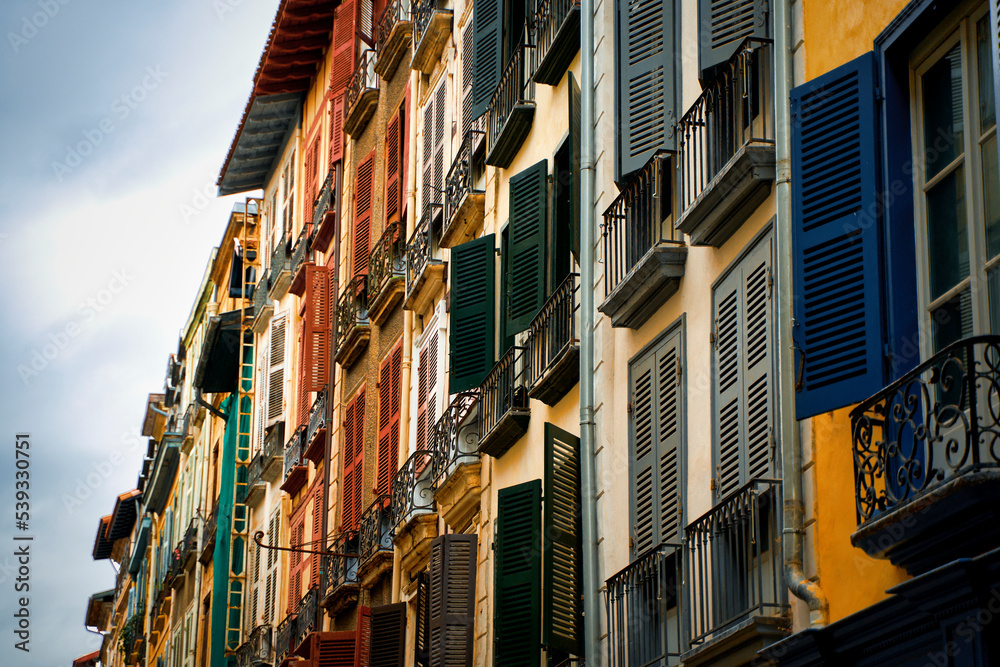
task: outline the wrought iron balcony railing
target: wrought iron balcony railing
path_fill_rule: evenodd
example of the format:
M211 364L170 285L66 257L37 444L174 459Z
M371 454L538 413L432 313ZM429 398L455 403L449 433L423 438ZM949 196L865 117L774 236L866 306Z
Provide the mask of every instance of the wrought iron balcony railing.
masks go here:
M580 4L579 0L541 0L537 4L534 14L532 42L536 45L538 65L533 78L539 82L554 85L558 83L562 75L578 48L579 42L579 18Z
M376 51L381 54L388 42L393 29L401 22L410 21L410 4L409 0L390 0L387 4L379 21L376 34Z
M202 551L198 558L201 563L206 564L213 553L216 539L216 532L219 510L218 500L215 499L212 509L204 525L202 535Z
M272 253L269 280L269 289L274 289L276 285L283 283L287 284L288 273L291 267L291 261L288 244L289 240L283 236L277 244ZM283 281L281 273L286 273Z
M262 455L254 456L247 467L247 478L245 502L250 505L255 505L257 500L262 499L263 486L259 487L257 486L263 484L263 474L265 466L265 461Z
M633 666L660 667L679 664L682 645L681 584L683 580L681 562L681 546L676 544L663 544L646 552L625 568L607 580L605 600L608 622L608 667L629 667Z
M334 594L346 586L353 586L359 583L357 573L359 562L359 537L357 531L345 531L334 539L331 547L332 551L342 554L352 554L344 557L338 556L324 556L322 564L325 574L325 589L323 597L325 599Z
M771 107L771 40L750 37L745 40L676 125L679 177L679 200L680 212L688 209L737 153L743 148L755 144L774 146L774 124Z
M258 625L250 634L248 642L252 648L255 661L254 667L258 664L274 664L273 629L270 625Z
M292 249L290 264L290 271L292 278L290 290L293 294L300 296L304 293L304 272L301 270L306 264L311 263L312 257L310 253L310 229L311 225L306 225L301 231Z
M283 458L283 479L287 479L296 468L304 465L303 456L303 446L305 433L306 431L304 426L300 426L293 434L285 446Z
M482 432L480 451L499 458L523 433L526 426L529 413L528 395L524 383L524 372L526 348L512 345L504 354L480 385L480 425Z
M857 516L859 528L901 507L912 504L950 482L975 472L1000 469L1000 336L988 335L968 338L950 345L856 407L851 413Z
M266 431L264 439L262 452L265 463L276 457L283 456L285 441L285 426L284 421L279 421L274 424Z
M671 222L671 179L668 168L670 156L661 152L653 155L644 167L635 174L605 212L603 225L605 272L605 293L610 294L640 262L649 250L661 244L683 245L683 238Z
M391 552L393 548L393 531L396 525L392 523L394 514L393 512L392 497L386 494L382 494L368 507L359 519L358 542L358 566L364 565L380 552Z
M314 227L319 227L330 210L332 203L332 196L334 187L333 183L334 179L334 170L330 169L316 198L313 205L313 223Z
M433 466L434 452L430 450L417 450L407 460L396 473L392 486L390 529L393 535L400 525L419 515L435 511Z
M690 626L688 636L692 644L699 644L754 614L762 616L779 616L788 609L785 586L782 575L781 541L779 520L780 480L752 480L726 497L708 512L687 526L685 533L686 584L683 603L689 610Z
M522 41L505 67L487 110L488 153L486 162L491 165L507 168L529 131L534 112L535 101L535 84L533 78L535 50L534 46ZM524 35L528 35L526 26Z
M479 394L478 390L473 390L459 393L444 412L434 427L431 446L434 452L433 463L433 479L439 488L458 464L479 461L478 443L480 439L478 410Z
M391 280L395 278L404 279L406 266L406 243L405 224L401 222L394 222L387 227L375 245L370 255L368 280L367 284L369 304L375 304L388 288Z
M339 182L337 175L337 165L332 165L328 172L323 185L314 203L312 234L310 238L311 247L320 252L325 252L334 234L337 215L337 190Z
M325 453L319 446L317 438L325 432L327 427L327 393L325 389L318 393L311 407L309 414L306 441L310 458L317 464Z
M353 75L346 92L346 112L348 116L353 116L358 108L366 105L366 100L371 98L365 93L372 92L377 95L379 87L379 78L374 68L376 59L376 52L372 49L365 48L360 55Z
M406 286L407 300L409 301L411 295L422 283L429 265L441 263L439 250L433 234L433 220L436 215L436 211L441 208L439 204L431 204L425 212L420 221L411 240L406 247Z
M269 274L262 271L262 275L254 291L253 302L255 325L259 322L267 321L270 317L273 311L273 306L269 294Z
M311 587L300 601L298 608L297 615L296 630L294 642L295 647L299 646L305 639L307 635L313 632L319 632L322 628L321 621L322 617L319 605L319 589L316 587Z
M579 342L577 327L578 312L577 293L579 289L578 274L570 274L547 300L529 326L527 341L528 357L525 381L531 395L535 396L534 390L546 389L541 386L544 380L561 385L536 396L550 405L578 381L579 371L576 363ZM560 377L553 376L558 369Z
M186 567L197 550L197 543L198 519L195 517L191 519L179 544L179 553L182 566Z
M335 346L339 355L344 346L348 342L349 336L355 328L369 326L367 290L367 276L361 275L352 279L338 299L337 310Z
M436 0L422 0L417 2L413 5L411 14L414 24L414 44L419 45L430 24L434 11L440 9Z
M293 641L297 636L297 615L293 613L286 616L279 625L275 634L274 651L275 659L275 663L281 663L291 652L295 647L291 645Z
M466 132L445 181L446 203L442 226L442 237L448 236L455 217L464 202L471 194L485 194L483 190L475 190L474 175L473 171L475 154L486 133L477 129L472 129Z

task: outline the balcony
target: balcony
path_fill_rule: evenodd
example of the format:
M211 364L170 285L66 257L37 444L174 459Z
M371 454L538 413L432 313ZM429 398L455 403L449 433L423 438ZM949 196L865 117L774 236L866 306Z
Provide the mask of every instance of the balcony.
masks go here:
M339 182L338 165L332 165L314 204L313 221L313 230L311 240L312 249L321 253L325 253L335 234L336 222L338 215L338 189Z
M422 313L432 304L435 295L443 284L446 264L440 258L441 254L433 233L433 220L440 205L432 204L427 208L410 241L406 247L406 291L403 309Z
M346 111L344 123L344 133L356 139L363 131L376 110L379 96L379 80L374 68L375 60L375 51L367 48L361 54L353 76L346 92Z
M603 235L606 298L597 309L610 317L613 326L637 329L677 291L684 272L687 250L682 238L672 225L669 155L660 152L653 155L644 167L634 175L604 214Z
M244 503L251 508L256 507L264 498L266 494L267 483L263 480L263 471L265 463L263 456L259 454L252 458L248 466L247 482Z
M486 161L487 165L503 168L509 167L522 144L530 131L535 110L534 91L535 84L531 77L535 52L533 45L522 43L516 50L503 72L496 90L487 108L488 142Z
M270 625L261 625L254 628L246 642L239 647L236 652L237 667L258 667L275 664L272 640L273 630Z
M579 345L578 330L579 309L577 298L579 287L577 274L570 274L548 299L530 324L527 337L528 359L525 382L528 389L528 397L540 400L549 405L554 405L579 382Z
M292 643L297 636L297 615L293 613L286 616L279 625L275 634L274 649L274 654L275 664L280 664L290 655L293 649Z
M534 43L537 49L537 63L533 77L535 82L553 86L557 85L568 68L579 48L580 4L577 0L540 0L534 15Z
M413 23L410 16L410 0L390 0L387 5L378 23L376 37L376 57L375 70L378 75L385 79L390 79L410 44L413 31Z
M479 130L469 130L463 140L446 179L446 203L441 232L441 247L452 247L476 238L476 233L483 223L485 207L485 191L475 189L475 157L485 138L485 133Z
M254 317L252 325L253 331L257 334L263 334L266 330L269 322L273 313L273 303L269 296L269 274L264 271L260 280L254 290L253 301L253 307Z
M736 654L754 656L757 651L786 636L790 630L789 608L782 570L779 503L780 499L780 482L772 480L753 480L727 496L708 512L685 528L685 554L686 574L682 605L688 608L689 627L687 637L692 648L682 656L685 665L715 665L722 657Z
M451 32L453 14L452 10L437 7L437 0L424 0L414 5L412 9L413 23L413 37L414 49L410 67L428 75L432 73L436 64L440 58L444 47Z
M130 656L125 659L127 664L137 664L138 660L137 654L140 646L143 642L145 628L143 611L136 611L126 620L121 633L119 647L121 653L125 656Z
M322 615L319 605L319 588L311 587L299 602L297 614L296 630L293 642L296 654L301 654L302 645L310 633L322 631Z
M387 227L375 245L370 256L367 288L370 319L377 325L381 325L388 317L396 305L403 299L405 292L406 244L405 224L401 222L394 222Z
M463 532L479 508L481 485L481 466L478 448L480 438L479 421L479 394L477 390L458 393L435 425L431 445L434 453L432 474L435 488L434 498L441 516L454 532Z
M607 580L605 599L608 622L608 667L628 667L637 665L662 667L679 664L682 646L682 616L680 606L680 585L683 580L680 558L680 545L663 544L642 555L628 566Z
M371 330L368 311L367 294L367 276L361 274L347 283L345 290L338 299L336 315L335 350L335 361L346 368L358 357L368 344Z
M289 252L288 239L281 239L272 253L269 281L269 295L272 300L280 300L287 294L291 281L291 258Z
M524 383L524 368L527 349L513 345L503 356L486 377L480 387L480 402L482 437L479 444L479 452L498 458L504 454L526 431L530 415L527 392Z
M281 486L282 490L293 496L300 490L307 480L308 474L308 462L303 456L306 430L305 426L300 426L293 434L285 446L283 457L283 482Z
M378 497L360 517L358 535L358 555L357 578L362 586L373 581L391 566L393 549L393 523L392 498L384 493Z
M172 584L173 588L178 588L182 586L186 578L187 567L190 565L197 550L197 518L192 518L182 538L178 543L172 558L171 567Z
M335 615L357 600L359 588L358 570L359 554L359 537L357 531L347 531L334 538L331 548L332 551L343 556L324 556L322 566L325 572L325 589L321 604Z
M292 249L290 266L291 280L289 291L297 296L302 297L305 291L305 267L314 265L310 247L310 239L308 226L303 228Z
M1000 392L1000 335L972 337L950 345L855 408L851 413L858 530L851 537L852 543L873 557L887 559L916 576L960 558L972 558L1000 546L1000 509L996 500L1000 492Z
M424 562L429 553L431 541L437 536L437 517L434 497L435 487L433 464L435 453L430 450L416 450L401 467L394 477L389 521L390 537L402 554L401 565L404 571L415 575L414 569Z
M216 537L216 531L219 511L218 502L216 498L211 512L206 522L203 530L202 539L203 546L199 558L199 562L203 565L207 565L210 561L214 552Z
M278 474L282 472L282 465L285 440L285 421L277 421L266 429L261 456L263 462L261 475L262 479L268 482L275 482L278 478Z
M775 176L774 125L771 98L772 77L770 40L747 38L676 125L679 172L679 217L675 226L689 236L691 245L721 246L749 217L769 195Z
M327 392L324 390L319 392L310 410L306 435L306 448L303 456L318 466L323 460L325 456L326 435L328 430L327 413Z

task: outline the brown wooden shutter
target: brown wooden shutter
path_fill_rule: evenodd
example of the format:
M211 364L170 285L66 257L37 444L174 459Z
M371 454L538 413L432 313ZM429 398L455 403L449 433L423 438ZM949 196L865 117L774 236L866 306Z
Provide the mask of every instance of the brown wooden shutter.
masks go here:
M298 340L299 344L298 353L297 398L297 412L296 417L298 425L306 425L308 421L308 414L310 406L310 394L307 382L307 376L309 339L306 316L300 319Z
M343 159L344 141L343 128L345 109L344 110L345 96L344 92L335 90L332 101L331 112L330 146L329 157L331 165Z
M371 641L370 658L367 664L371 667L405 667L406 623L406 603L397 603L371 608Z
M400 134L400 115L398 110L390 119L387 125L385 137L386 171L385 178L386 184L385 223L386 227L400 220L401 204L401 152L402 148Z
M319 634L317 656L310 658L311 667L356 667L355 662L357 635L356 631L343 631L339 632L324 632Z
M401 340L380 364L378 393L379 397L379 415L378 454L376 488L376 495L390 492L392 479L397 469L398 464L400 417L400 381L402 345Z
M356 0L343 0L335 11L333 43L333 51L330 86L336 96L342 93L350 83L355 67L355 12Z
M312 525L310 550L317 551L321 549L322 531L323 495L323 487L321 483L316 483L312 506ZM316 555L312 553L309 557L311 562L310 567L310 587L318 587L320 583L320 567L321 559Z
M329 268L325 266L307 266L303 268L306 272L305 314L304 319L306 364L302 371L306 377L306 390L315 392L322 391L326 386L329 374L330 342L332 326Z
M288 596L286 613L291 614L296 612L302 596L301 585L301 578L304 561L299 551L290 551L289 556ZM290 541L289 548L298 549L304 540L304 532L305 510L309 503L303 503L291 520Z
M344 459L342 530L356 530L362 509L364 437L365 388L363 386L349 402L345 410L343 455Z
M359 606L357 615L355 647L354 663L353 667L369 667L372 644L371 619L371 611L369 607L365 606Z
M453 534L436 537L431 544L430 563L430 602L429 625L430 642L429 651L431 664L437 667L472 667L475 620L475 601L477 550L477 534Z
M307 228L313 223L313 207L317 193L318 156L320 145L320 133L317 133L315 138L306 150L305 167L305 180L304 191L305 199L303 203L303 220Z
M354 263L353 272L354 276L367 275L369 263L371 231L373 178L373 169L375 152L374 148L362 161L357 168L357 179L355 185L355 212L353 242L354 246Z
M428 632L430 596L429 589L429 573L425 571L420 571L417 577L416 608L416 622L414 643L415 647L415 666L420 667L430 667L429 654L429 636Z

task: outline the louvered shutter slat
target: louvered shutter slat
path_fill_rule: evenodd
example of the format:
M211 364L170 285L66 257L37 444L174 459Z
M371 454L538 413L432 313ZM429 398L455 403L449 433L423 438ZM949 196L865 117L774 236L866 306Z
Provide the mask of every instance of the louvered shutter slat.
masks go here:
M461 47L462 51L461 68L461 79L462 85L461 102L462 136L468 133L471 128L474 117L473 112L474 51L474 18L472 22L467 23L461 34Z
M359 606L357 610L357 614L354 663L354 667L370 667L371 663L372 638L371 615L371 609L366 606Z
M392 477L395 473L398 462L399 436L399 427L401 352L401 342L386 357L380 366L379 395L379 416L378 453L376 487L376 494L390 493Z
M495 236L491 234L455 247L451 251L449 284L451 288L451 318L450 325L451 375L449 391L455 393L479 386L494 364L495 272Z
M353 398L345 408L345 416L343 426L344 438L342 455L344 468L342 484L343 493L342 502L342 530L351 530L355 526L356 518L353 513L354 477L355 458L354 453L354 439L356 402Z
M503 4L502 0L475 0L473 12L473 84L471 116L473 120L484 114L498 84L502 73Z
M715 410L716 473L717 477L716 497L721 498L738 488L741 479L740 458L744 409L742 403L742 389L743 385L741 362L742 357L740 323L740 287L741 271L733 270L715 290L715 353L716 357Z
M543 160L510 178L510 251L505 273L509 288L507 335L517 333L527 328L545 300L545 263L547 256L547 162Z
M417 576L416 608L415 612L416 622L414 643L415 649L415 664L419 667L429 667L429 638L428 633L430 601L430 589L429 575L428 571L420 571Z
M333 53L331 71L331 88L335 95L343 92L349 84L353 75L355 66L355 42L356 0L345 0L336 8L333 35Z
M406 603L397 603L371 608L371 649L369 663L370 667L404 667L405 663L406 629Z
M770 452L769 439L774 418L772 400L772 325L770 291L768 285L768 278L770 270L770 242L760 244L748 258L748 265L743 274L744 306L745 313L741 328L744 336L745 359L744 404L746 408L745 426L746 480L770 477Z
M654 515L659 519L658 543L679 541L681 527L679 454L681 445L681 405L682 397L679 368L680 356L679 341L680 335L676 332L656 352L657 385L656 390L657 448L656 453L658 484L656 495L658 502Z
M499 490L496 541L494 616L494 664L507 666L540 667L541 625L540 564L541 524L541 480L535 480Z
M543 581L544 598L543 603L542 643L548 647L575 655L582 655L583 610L582 605L582 535L580 493L580 439L546 421L544 431L545 453L545 473Z
M793 182L794 319L793 334L799 353L796 416L801 419L863 400L884 386L882 342L884 327L878 191L878 134L875 103L875 58L871 52L792 91L792 172L799 175Z
M442 77L435 94L434 109L434 125L433 170L433 179L435 190L437 194L436 200L439 204L444 202L445 158L445 123L446 101L446 84L449 77Z
M344 142L343 127L345 110L344 108L345 100L344 93L340 92L335 92L332 102L331 108L330 153L330 161L331 165L343 159Z
M630 481L631 487L631 528L633 543L633 557L644 553L655 545L653 532L654 512L653 504L654 494L653 462L655 458L653 409L654 403L654 360L650 357L632 367L631 392L632 410L630 422L630 439L633 444Z
M317 551L323 547L321 543L322 537L323 489L322 484L316 484L316 488L313 496L311 541L310 550ZM310 554L310 587L317 587L320 583L320 568L321 562L319 557L314 554Z
M429 658L432 665L443 667L468 667L472 665L475 618L475 599L477 536L473 534L453 534L435 538L432 543L429 568L430 578L428 627L429 631Z
M270 342L269 361L270 367L267 385L268 389L267 407L269 421L279 419L284 412L284 363L286 336L286 319L284 315L272 320L270 334Z
M574 75L570 71L569 76L569 146L570 156L569 160L572 182L570 188L569 219L571 227L570 232L572 253L579 259L580 255L580 218L579 214L581 178L580 171L582 113L581 100L581 92Z
M387 227L400 219L401 199L401 158L400 121L398 110L389 120L386 128L385 141L386 169L385 180L386 184L385 223Z
M700 68L703 77L711 74L713 69L728 60L747 37L769 37L768 20L768 0L699 0L699 46Z
M355 204L355 213L353 241L354 276L367 275L368 271L370 251L372 209L373 203L372 191L373 185L374 150L372 150L359 165L357 169Z

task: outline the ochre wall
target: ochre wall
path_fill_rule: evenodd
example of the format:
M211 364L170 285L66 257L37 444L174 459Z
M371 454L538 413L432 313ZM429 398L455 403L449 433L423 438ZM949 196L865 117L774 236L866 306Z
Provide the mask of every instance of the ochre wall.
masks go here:
M806 80L810 80L871 50L875 38L907 4L907 0L855 0L847 2L832 2L828 0L799 0L803 5L803 36L806 46Z

